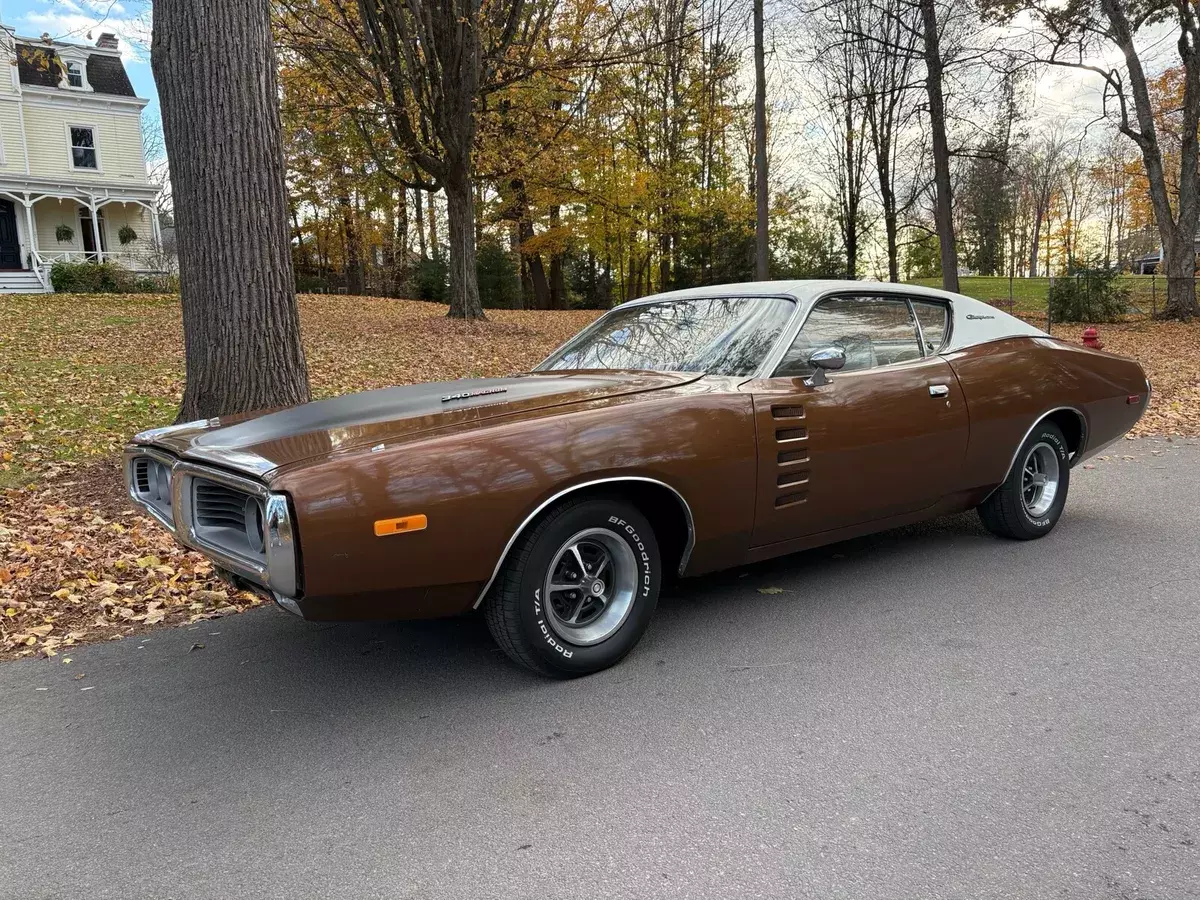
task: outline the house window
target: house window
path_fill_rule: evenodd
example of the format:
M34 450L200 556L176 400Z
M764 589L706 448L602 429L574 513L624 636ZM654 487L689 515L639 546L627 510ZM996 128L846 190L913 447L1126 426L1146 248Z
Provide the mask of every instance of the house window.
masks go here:
M69 126L73 168L98 170L98 163L95 141L94 129L86 126Z
M84 86L82 66L77 62L67 62L66 65L68 85L73 88L77 88L82 89Z

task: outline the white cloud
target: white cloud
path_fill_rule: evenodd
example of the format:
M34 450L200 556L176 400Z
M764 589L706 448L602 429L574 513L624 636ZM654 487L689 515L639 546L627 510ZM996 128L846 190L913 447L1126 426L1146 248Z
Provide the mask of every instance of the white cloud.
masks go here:
M52 38L81 43L94 43L101 32L114 32L120 40L122 58L129 63L145 62L150 38L148 16L139 15L124 4L110 0L55 0L43 9L31 11L17 17L13 23L21 34L37 36L47 32Z

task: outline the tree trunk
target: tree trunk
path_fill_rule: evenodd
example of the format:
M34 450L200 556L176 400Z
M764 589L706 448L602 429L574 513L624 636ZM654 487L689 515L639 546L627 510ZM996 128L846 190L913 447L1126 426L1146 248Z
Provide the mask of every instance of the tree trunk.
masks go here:
M425 221L423 209L422 192L421 188L414 188L415 216L418 238L418 248L421 261L423 262L428 259L425 229Z
M402 185L398 193L398 202L396 207L397 217L397 227L395 239L395 253L393 279L395 286L395 296L402 296L405 290L409 275L408 236L409 226L406 190Z
M450 306L448 314L451 318L481 319L485 318L479 295L477 279L476 262L474 193L470 176L463 172L452 171L444 186L448 204L450 292Z
M755 263L756 279L769 280L769 199L768 174L764 30L764 0L754 0L754 23L755 95L754 105L755 119L755 186L756 208L756 246Z
M296 301L287 216L287 195L269 0L155 0L151 64L160 95L165 143L172 162L186 363L186 383L179 421L184 421L302 403L311 398Z
M427 210L427 216L429 231L428 244L431 258L436 262L441 260L440 246L438 237L436 207L435 202L435 193L431 190L428 195ZM473 233L474 210L473 212L473 198L471 216Z
M952 214L950 159L946 130L943 88L943 64L940 53L936 0L920 0L923 28L924 54L927 70L926 84L928 99L935 173L935 189L936 193L935 222L939 238L943 288L948 291L957 292L959 288L957 255Z
M349 196L343 195L337 199L342 216L343 234L345 242L345 261L346 293L352 295L363 295L363 272L358 231L356 224L356 212Z
M549 288L549 305L551 309L562 310L567 309L567 302L563 261L563 255L560 250L551 254L550 265ZM557 229L560 224L560 207L556 205L550 207L549 214L551 229Z
M1163 248L1162 271L1167 275L1167 297L1161 316L1188 320L1198 314L1195 285L1196 254L1195 243L1197 227L1200 222L1200 143L1197 132L1200 125L1200 62L1194 30L1195 24L1194 11L1189 4L1186 19L1181 12L1181 29L1186 22L1188 29L1181 32L1177 44L1184 70L1184 91L1180 128L1180 174L1177 193L1178 216L1173 214L1165 179L1163 162L1148 85L1124 5L1118 0L1102 0L1101 7L1110 24L1113 38L1124 54L1138 126L1136 133L1128 122L1122 122L1120 130L1135 141L1141 150L1156 222Z
M888 262L889 282L896 283L900 282L899 273L898 218L895 199L885 161L878 169L881 182L881 197L884 210L884 220Z
M1029 248L1028 265L1029 277L1037 277L1038 271L1038 254L1039 250L1042 221L1040 214L1035 214L1035 216Z

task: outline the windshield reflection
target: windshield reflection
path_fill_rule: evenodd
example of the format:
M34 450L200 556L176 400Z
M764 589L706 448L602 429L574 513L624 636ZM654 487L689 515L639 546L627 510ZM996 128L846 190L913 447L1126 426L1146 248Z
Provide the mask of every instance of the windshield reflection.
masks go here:
M671 300L616 309L600 319L536 368L540 371L563 369L632 369L707 373L712 375L749 376L756 371L794 311L794 302L785 298L747 298L731 297Z

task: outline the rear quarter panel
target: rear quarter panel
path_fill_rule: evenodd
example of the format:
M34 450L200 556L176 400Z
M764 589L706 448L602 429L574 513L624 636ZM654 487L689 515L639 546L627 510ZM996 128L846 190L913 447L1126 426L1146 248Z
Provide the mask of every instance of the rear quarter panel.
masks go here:
M1125 434L1137 422L1148 400L1145 374L1137 362L1047 337L1020 337L977 345L946 355L966 397L970 419L970 435L963 473L965 489L984 495L1004 480L1015 453L1030 428L1050 410L1067 406L1082 413L1085 425L1084 445L1075 462ZM1138 395L1138 403L1129 404L1128 397Z
M692 508L697 538L688 574L736 564L746 547L753 518L756 460L750 398L711 378L679 388L558 408L378 449L330 458L283 474L271 484L292 496L302 557L305 615L312 618L405 618L455 614L469 609L491 574L510 536L541 502L570 485L613 476L637 475L658 479L680 492ZM372 529L376 519L426 514L429 526L423 531L377 537Z

